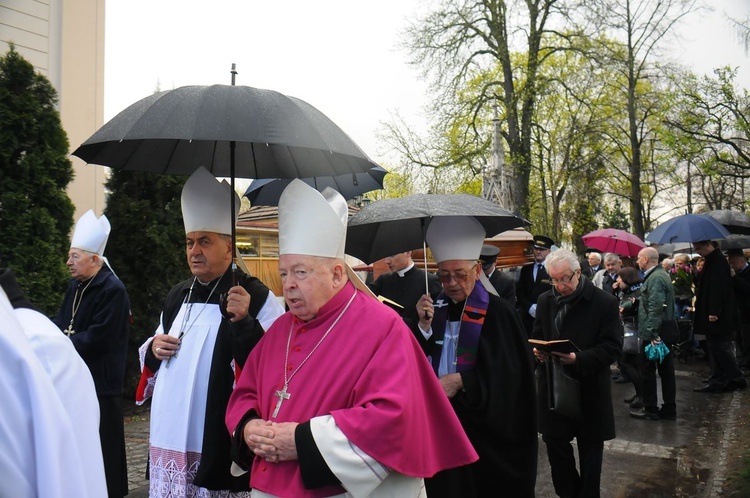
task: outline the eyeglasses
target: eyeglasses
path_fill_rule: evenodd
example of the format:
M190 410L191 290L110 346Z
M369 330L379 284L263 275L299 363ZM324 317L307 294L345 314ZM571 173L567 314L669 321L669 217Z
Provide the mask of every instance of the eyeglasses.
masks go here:
M454 280L457 282L465 282L469 276L471 271L476 267L478 263L476 263L467 271L459 271L454 273L441 271L436 272L439 279L442 283L448 283Z
M565 277L561 279L556 279L550 278L548 282L552 285L566 285L570 283L577 274L578 270L577 269L574 273L567 277Z

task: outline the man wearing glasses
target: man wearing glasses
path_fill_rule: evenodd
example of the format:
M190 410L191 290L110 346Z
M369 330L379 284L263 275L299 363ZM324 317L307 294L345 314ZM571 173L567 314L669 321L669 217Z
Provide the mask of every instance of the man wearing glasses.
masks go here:
M545 267L545 258L549 255L554 242L551 238L541 235L534 235L532 244L534 259L534 264L524 266L521 270L517 284L516 292L517 306L528 338L532 331L537 308L537 300L540 295L550 289L549 277Z
M534 496L537 461L536 407L532 360L523 328L513 307L505 300L487 291L484 282L488 282L478 260L485 235L484 229L474 217L436 217L428 227L426 238L438 267L438 276L444 289L435 300L424 294L417 304L419 323L415 335L423 340L430 361L443 389L480 458L478 462L462 467L441 472L426 481L427 494L432 498L461 496L468 497L484 496L492 492L515 497Z
M598 497L599 493L604 441L615 438L615 428L611 394L610 365L619 358L622 346L623 328L619 315L619 302L614 296L598 288L587 278L582 278L580 264L575 254L565 249L560 249L548 255L545 261L550 283L554 288L539 297L532 338L542 340L569 339L579 350L570 354L554 353L555 357L580 384L581 420L575 420L550 410L547 376L538 376L539 430L547 447L553 483L558 496L575 496ZM534 355L539 363L552 362L550 355L534 348ZM571 442L574 437L577 441L581 473L577 470Z

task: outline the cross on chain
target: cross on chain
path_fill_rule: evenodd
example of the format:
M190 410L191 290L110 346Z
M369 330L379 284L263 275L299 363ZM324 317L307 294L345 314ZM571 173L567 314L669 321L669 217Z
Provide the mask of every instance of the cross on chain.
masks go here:
M284 385L282 390L277 390L274 395L279 398L277 402L273 413L271 418L276 418L284 400L291 398L291 394L287 392L287 387L288 386Z

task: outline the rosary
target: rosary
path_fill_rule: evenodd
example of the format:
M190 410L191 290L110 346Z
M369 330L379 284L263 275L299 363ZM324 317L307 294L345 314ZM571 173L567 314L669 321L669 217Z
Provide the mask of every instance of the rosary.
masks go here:
M76 289L71 309L72 313L70 322L68 326L63 332L69 337L77 332L73 328L74 319L82 301L84 293L88 287L94 279L93 276L88 282L81 292L79 300L78 295L78 291L82 283L79 283Z

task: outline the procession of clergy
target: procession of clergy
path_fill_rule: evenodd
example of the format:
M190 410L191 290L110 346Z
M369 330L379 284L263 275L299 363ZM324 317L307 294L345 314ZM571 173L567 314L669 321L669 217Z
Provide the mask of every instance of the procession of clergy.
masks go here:
M158 329L139 350L142 375L137 392L137 403L151 399L148 477L151 497L415 497L534 496L537 468L538 399L533 357L523 325L512 305L497 295L478 262L486 231L473 217L440 217L432 219L426 234L443 288L434 299L426 293L415 307L416 319L407 321L377 299L344 260L348 207L342 195L328 188L321 193L298 180L291 182L279 200L279 269L287 311L264 284L236 267L231 249L230 187L202 168L189 177L182 192L182 207L191 277L175 285L166 298ZM95 322L98 310L90 308L99 276L74 282L55 326L41 315L21 315L5 284L0 295L3 359L1 374L4 454L0 477L0 496L89 497L120 496L125 459L122 435L106 443L93 428L105 423L104 395L93 387L101 373L92 366L106 338L87 338L82 312ZM102 258L110 228L106 218L87 213L76 225L71 250L79 249L96 261ZM56 370L33 343L51 342L54 335ZM97 342L100 349L83 350L85 344ZM113 335L116 330L104 328L95 333ZM119 359L104 367L120 369Z

